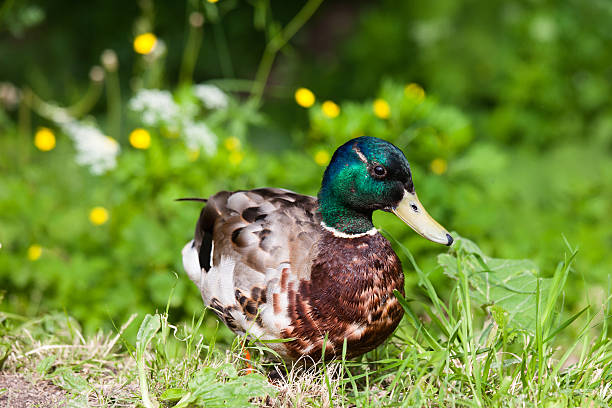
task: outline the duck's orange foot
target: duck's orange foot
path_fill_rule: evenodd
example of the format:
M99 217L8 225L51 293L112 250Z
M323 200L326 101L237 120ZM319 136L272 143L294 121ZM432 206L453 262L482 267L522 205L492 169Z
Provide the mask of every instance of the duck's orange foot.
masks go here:
M253 367L250 363L251 361L251 357L250 353L248 349L244 349L243 352L244 357L245 361L246 368L244 372L246 376L247 375L251 374L254 372Z

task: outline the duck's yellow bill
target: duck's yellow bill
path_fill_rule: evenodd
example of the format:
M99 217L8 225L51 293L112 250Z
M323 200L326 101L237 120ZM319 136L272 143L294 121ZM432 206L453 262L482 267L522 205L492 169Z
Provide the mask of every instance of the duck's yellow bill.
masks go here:
M393 213L401 219L417 233L427 239L431 241L449 246L453 243L453 239L446 229L443 227L430 216L418 199L416 193L412 193L405 191L402 199L396 208L392 209Z

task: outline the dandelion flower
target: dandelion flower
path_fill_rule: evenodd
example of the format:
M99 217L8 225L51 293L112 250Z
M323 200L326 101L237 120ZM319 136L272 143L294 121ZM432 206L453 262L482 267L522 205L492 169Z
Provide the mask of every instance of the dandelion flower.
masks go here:
M210 3L216 3L220 0L206 0Z
M101 225L107 222L109 218L109 214L107 209L103 207L99 206L92 208L89 214L89 219L91 223L97 226Z
M229 137L224 141L224 145L226 149L230 151L234 151L240 149L241 145L241 143L239 139L235 137Z
M157 41L157 37L152 33L148 32L143 34L138 35L134 40L133 45L134 49L137 53L145 55L151 53L155 47Z
M388 102L383 99L376 99L373 104L373 108L374 114L378 117L382 119L388 119L390 116L390 107L388 103Z
M318 150L315 154L314 156L314 160L318 165L323 166L327 165L330 159L330 154L325 150Z
M441 158L436 158L430 163L430 167L432 171L432 172L438 175L444 174L446 172L448 165L446 160Z
M196 28L199 28L203 25L204 21L204 17L202 13L198 12L192 12L189 16L189 21L190 25Z
M109 71L112 72L116 71L118 67L118 59L117 55L115 51L111 49L107 49L105 50L104 50L101 56L101 62L104 67Z
M235 166L241 163L244 158L244 154L242 152L238 151L232 151L229 155L228 160L231 164Z
M55 147L56 143L56 139L54 133L50 129L45 127L40 127L35 134L34 143L37 148L42 151L50 151Z
M151 142L151 138L150 133L146 130L141 128L137 128L130 133L129 138L130 144L134 147L138 149L149 149Z
M299 88L295 93L294 97L298 105L307 108L311 107L315 102L315 96L312 91L306 88Z
M421 101L425 98L425 92L423 88L419 85L415 83L410 83L404 88L404 92L407 97L415 99L420 102Z
M35 261L39 259L41 257L42 253L42 247L37 244L33 244L28 248L27 252L27 256L30 261Z
M334 118L338 116L340 113L340 108L337 104L332 101L328 100L328 101L323 102L321 108L324 115L330 118Z
M94 82L102 82L104 79L105 73L103 68L99 66L96 65L91 68L89 74L89 78Z
M15 107L20 101L22 97L20 90L18 90L16 86L11 83L7 82L0 82L0 105L3 105L9 108Z

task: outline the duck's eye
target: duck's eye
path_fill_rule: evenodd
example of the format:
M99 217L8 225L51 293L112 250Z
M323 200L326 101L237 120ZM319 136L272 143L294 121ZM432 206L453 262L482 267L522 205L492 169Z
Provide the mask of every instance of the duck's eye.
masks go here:
M385 176L387 172L385 168L381 165L376 165L373 169L373 171L376 176L381 177Z

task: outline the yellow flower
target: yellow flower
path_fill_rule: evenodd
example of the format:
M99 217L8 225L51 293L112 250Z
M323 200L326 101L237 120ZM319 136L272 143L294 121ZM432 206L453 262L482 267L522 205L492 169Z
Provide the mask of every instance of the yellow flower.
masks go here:
M232 151L239 150L241 146L241 143L239 139L235 137L229 137L224 141L224 145L227 150Z
M42 151L50 151L55 147L56 143L56 139L54 133L50 129L45 127L40 127L35 134L34 143L37 148Z
M374 114L378 117L382 119L386 119L390 117L390 107L388 103L388 102L383 99L376 99L373 104L373 108Z
M419 102L423 100L425 97L425 92L423 88L419 85L415 83L410 83L404 88L404 92L407 97L415 99Z
M188 157L189 161L193 162L195 161L199 158L200 154L200 150L198 149L193 149L188 151Z
M447 170L448 165L446 160L441 158L436 158L430 163L430 167L433 173L440 175L446 172Z
M89 219L91 223L97 226L101 225L107 222L109 218L109 215L108 210L103 207L99 206L97 206L92 209L89 214Z
M37 260L41 257L42 253L42 248L40 245L36 244L32 244L28 249L27 254L28 259L31 261L35 261Z
M137 53L145 55L151 53L155 46L157 42L157 37L152 33L148 32L143 34L138 35L134 40L133 45L134 49Z
M312 106L315 102L315 96L312 91L306 88L300 88L296 90L294 97L297 103L297 104L303 107L308 108Z
M219 1L220 0L206 0L210 3L215 3Z
M244 154L242 152L238 151L235 150L230 153L228 159L230 163L231 164L235 166L241 163L244 158Z
M337 104L332 101L328 101L323 102L322 107L321 106L324 115L330 118L334 118L338 116L340 112L340 108Z
M130 133L129 138L130 144L134 147L138 149L147 149L150 147L151 139L150 133L146 130L141 128L137 128Z
M318 150L315 154L314 156L314 160L318 165L323 166L327 165L330 159L330 154L325 150Z

